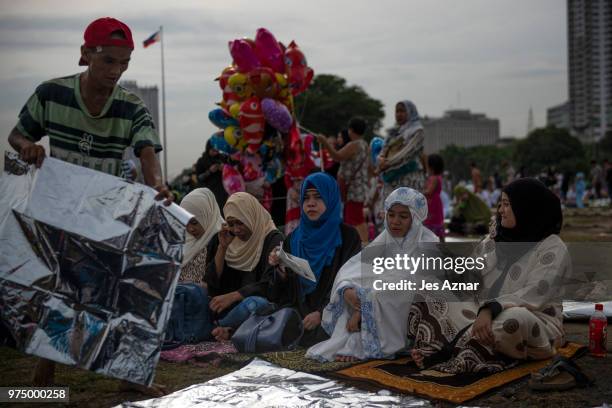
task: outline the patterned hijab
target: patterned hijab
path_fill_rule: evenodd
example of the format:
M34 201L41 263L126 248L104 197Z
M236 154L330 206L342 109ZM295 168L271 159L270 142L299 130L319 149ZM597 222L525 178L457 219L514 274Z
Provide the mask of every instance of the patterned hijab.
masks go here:
M185 265L193 259L198 254L204 250L214 235L218 233L221 229L223 221L218 204L213 193L207 188L199 188L192 191L184 197L180 204L180 206L192 214L202 227L204 231L203 235L198 239L187 232L182 264Z
M385 218L384 222L385 230L381 235L385 236L386 246L392 242L403 251L411 251L418 245L419 241L438 242L437 236L423 225L423 221L427 218L428 210L427 201L424 195L416 190L406 187L400 187L392 192L385 200L384 204ZM409 232L402 238L395 238L388 232L387 219L387 213L395 204L399 204L409 208L412 218L412 222ZM423 236L428 237L423 240Z
M247 242L243 241L236 237L229 246L226 253L225 259L228 265L235 269L249 272L254 270L260 260L262 253L265 238L272 231L277 229L270 215L254 196L245 192L238 192L231 195L228 199L224 207L224 212L226 219L230 217L236 218L246 226L251 232L251 236Z
M407 122L401 125L396 123L393 127L388 130L388 135L385 141L385 144L389 144L399 137L403 138L405 143L406 141L419 130L423 129L420 117L415 104L409 100L405 100L397 103L403 105L407 112L408 118Z
M339 190L337 183L332 177L325 173L315 173L308 176L304 181L302 185L300 199L300 224L291 236L291 251L293 255L307 260L317 279L317 283L300 277L303 294L309 294L315 290L324 267L332 264L335 254L336 248L342 244L340 226L342 222L341 213L341 202ZM304 199L307 190L315 188L325 203L326 209L317 221L311 221L303 211Z

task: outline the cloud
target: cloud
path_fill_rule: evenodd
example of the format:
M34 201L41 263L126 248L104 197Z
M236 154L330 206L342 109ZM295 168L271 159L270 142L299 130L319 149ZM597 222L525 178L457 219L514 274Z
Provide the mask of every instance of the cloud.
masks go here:
M492 3L488 0L393 1L315 0L289 3L285 0L220 2L193 0L169 2L162 0L111 0L100 3L71 0L38 1L22 0L0 3L0 51L4 56L0 69L0 133L7 135L14 124L15 115L40 81L79 72L76 64L84 27L95 18L111 14L131 25L136 44L129 70L123 76L145 85L160 85L160 56L159 43L143 50L141 42L163 24L164 32L169 153L171 173L176 173L196 160L204 146L204 140L215 130L205 117L222 95L214 79L230 61L227 43L231 39L254 35L257 27L268 27L282 42L297 41L316 73L331 73L344 77L349 85L358 85L385 104L385 127L392 125L394 103L404 99L414 100L423 115L438 116L451 107L457 107L460 93L461 106L500 119L503 135L523 136L529 107L533 106L537 126L545 124L545 109L567 99L566 68L566 4L557 0L498 0Z

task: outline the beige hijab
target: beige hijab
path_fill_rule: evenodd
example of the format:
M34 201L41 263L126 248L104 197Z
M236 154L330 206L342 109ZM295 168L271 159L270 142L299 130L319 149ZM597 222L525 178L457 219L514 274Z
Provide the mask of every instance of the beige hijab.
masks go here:
M230 267L243 271L252 271L256 266L260 260L265 238L270 232L277 229L270 215L253 195L245 192L238 192L231 195L228 199L224 207L225 218L232 217L237 219L241 222L250 230L252 234L249 240L245 242L236 237L229 246L226 253L225 260Z
M221 230L223 222L218 204L212 191L207 188L199 188L192 191L183 198L180 205L194 216L204 229L204 234L198 239L188 233L186 235L186 241L184 247L183 260L182 265L186 265L190 261L197 255L204 250L212 238L216 234Z

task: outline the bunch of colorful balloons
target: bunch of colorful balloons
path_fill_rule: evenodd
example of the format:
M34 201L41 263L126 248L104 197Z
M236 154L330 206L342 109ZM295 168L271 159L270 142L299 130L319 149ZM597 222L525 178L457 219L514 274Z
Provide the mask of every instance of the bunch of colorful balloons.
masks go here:
M294 116L293 97L304 91L309 86L314 74L297 44L293 41L286 47L277 41L273 34L265 28L258 28L254 39L237 39L229 42L229 50L233 61L231 65L222 70L221 74L217 79L222 92L222 100L217 104L221 107L210 111L209 118L220 130L211 137L212 146L221 152L229 155L242 165L236 167L234 172L230 169L224 172L224 179L234 179L225 188L232 190L242 188L240 183L235 181L236 173L240 173L246 183L263 178L271 184L282 175L280 159L284 149L283 137L296 127Z

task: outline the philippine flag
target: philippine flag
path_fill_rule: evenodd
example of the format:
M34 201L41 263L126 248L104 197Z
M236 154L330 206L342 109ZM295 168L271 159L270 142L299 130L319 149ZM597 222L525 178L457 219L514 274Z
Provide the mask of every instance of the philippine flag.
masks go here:
M144 39L143 44L144 48L148 47L148 46L160 41L161 40L161 36L160 31L157 31L145 40Z

